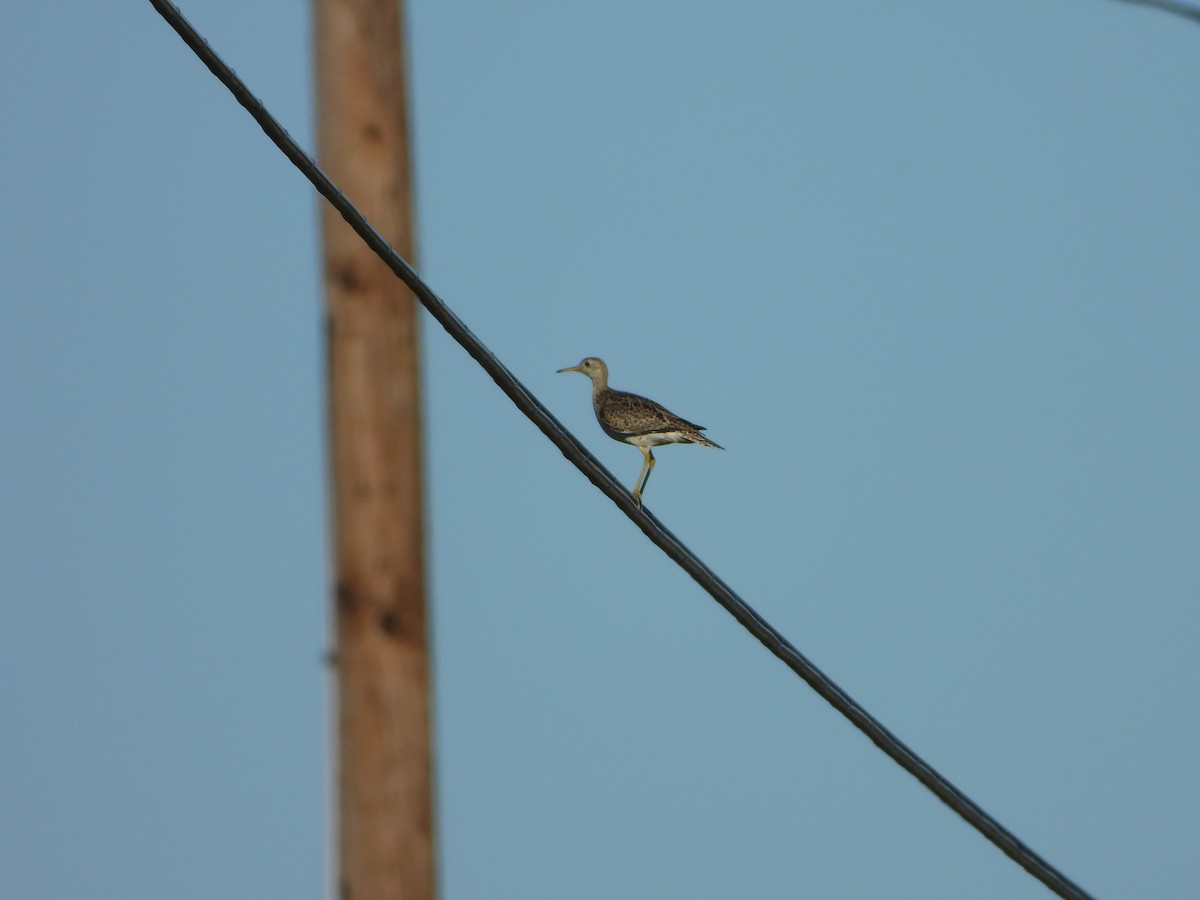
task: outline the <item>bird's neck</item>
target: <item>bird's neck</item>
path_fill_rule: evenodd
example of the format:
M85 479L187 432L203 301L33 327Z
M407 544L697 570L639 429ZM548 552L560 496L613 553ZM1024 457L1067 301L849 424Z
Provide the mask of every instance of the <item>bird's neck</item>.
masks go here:
M603 379L593 379L593 407L598 410L601 407L604 394L608 391L607 385Z

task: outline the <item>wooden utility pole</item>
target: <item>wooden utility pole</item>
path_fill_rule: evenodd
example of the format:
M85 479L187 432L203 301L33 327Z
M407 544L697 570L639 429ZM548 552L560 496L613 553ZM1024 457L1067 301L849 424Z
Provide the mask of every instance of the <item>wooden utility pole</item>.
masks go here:
M335 581L333 595L337 721L338 888L340 900L433 900L435 891L428 648L424 596L421 444L416 305L410 293L328 205L323 205L324 277L327 307L328 402ZM402 256L412 262L414 257L401 0L314 0L319 160L323 168Z

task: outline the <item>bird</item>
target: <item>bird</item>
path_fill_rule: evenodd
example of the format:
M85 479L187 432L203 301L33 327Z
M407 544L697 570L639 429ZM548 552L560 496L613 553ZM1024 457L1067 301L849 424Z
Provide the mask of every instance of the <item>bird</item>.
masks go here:
M675 443L690 443L718 449L725 449L701 433L705 428L677 416L658 403L640 395L613 389L608 386L608 369L606 363L598 357L587 357L574 366L561 369L556 373L579 372L592 379L594 412L601 428L612 439L636 446L642 452L644 460L632 493L638 507L642 507L642 496L655 463L652 447Z

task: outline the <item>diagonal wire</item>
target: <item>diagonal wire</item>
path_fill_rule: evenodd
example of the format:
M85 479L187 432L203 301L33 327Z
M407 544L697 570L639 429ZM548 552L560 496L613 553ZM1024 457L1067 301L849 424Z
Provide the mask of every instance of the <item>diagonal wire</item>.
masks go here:
M1123 2L1155 8L1190 19L1195 22L1200 23L1200 7L1193 6L1174 0L1123 0Z
M637 506L629 493L461 321L384 239L266 109L169 0L149 0L155 8L258 123L266 134L407 286L427 310L483 369L512 401L598 489L608 496L644 533L768 649L888 755L1014 861L1064 899L1085 900L1091 896L1027 846L896 737L830 679L742 599L650 512Z

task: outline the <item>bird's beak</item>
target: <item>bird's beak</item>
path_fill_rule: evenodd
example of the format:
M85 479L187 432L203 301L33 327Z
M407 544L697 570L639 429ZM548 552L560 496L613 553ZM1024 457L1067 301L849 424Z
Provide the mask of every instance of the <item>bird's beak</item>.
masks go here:
M576 365L576 366L564 368L556 371L559 374L569 372L580 372L581 368L580 365Z

